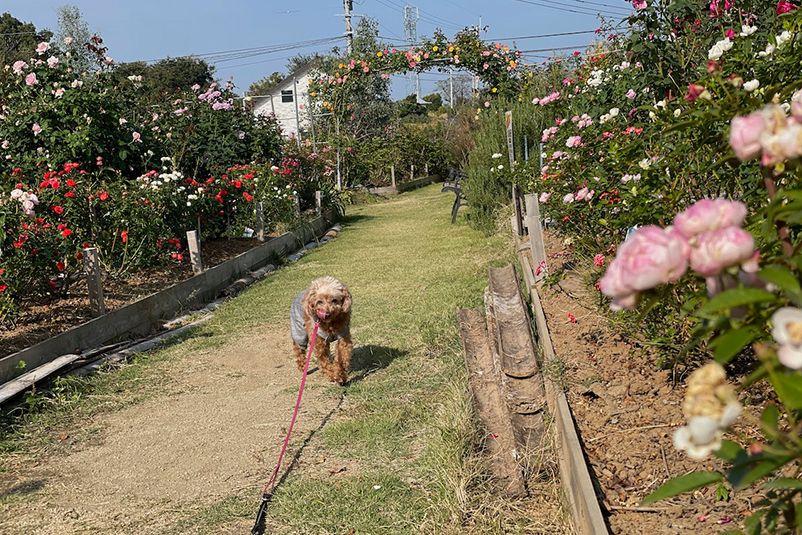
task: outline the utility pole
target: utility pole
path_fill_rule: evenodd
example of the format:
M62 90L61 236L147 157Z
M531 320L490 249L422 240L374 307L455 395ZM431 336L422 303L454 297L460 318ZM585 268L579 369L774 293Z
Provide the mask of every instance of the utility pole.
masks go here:
M345 36L347 40L347 54L351 55L353 51L353 31L351 22L353 6L353 0L343 0L344 15L345 23Z
M300 121L298 99L298 84L297 79L293 78L293 97L295 111L296 131L296 140L299 149L301 145L301 136Z
M453 70L451 67L449 70L449 96L450 108L453 109L454 107L453 74Z
M417 42L417 22L419 18L419 11L417 7L408 4L404 6L404 34L411 47ZM419 72L416 71L415 76L415 86L416 102L420 103L421 99L420 92L420 83Z

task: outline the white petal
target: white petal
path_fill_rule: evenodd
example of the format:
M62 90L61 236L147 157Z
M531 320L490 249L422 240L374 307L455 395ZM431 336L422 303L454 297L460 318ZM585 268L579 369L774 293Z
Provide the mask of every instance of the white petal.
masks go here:
M712 418L704 416L691 417L688 423L688 427L691 437L691 441L695 444L700 445L709 443L715 439L715 435L719 428L719 422Z
M780 362L785 366L792 369L797 370L802 368L802 348L789 344L785 344L780 347L778 351L778 357Z
M722 428L726 428L730 426L740 415L742 411L742 407L740 403L736 401L730 403L726 406L722 415L719 423Z

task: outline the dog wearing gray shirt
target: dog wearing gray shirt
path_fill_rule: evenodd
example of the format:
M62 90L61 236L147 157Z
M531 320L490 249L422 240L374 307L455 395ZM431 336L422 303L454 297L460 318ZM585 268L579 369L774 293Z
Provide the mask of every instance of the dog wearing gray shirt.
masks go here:
M305 361L307 348L316 320L319 324L317 339L314 349L314 355L317 359L321 370L330 381L343 385L347 382L353 345L350 334L350 325L352 300L349 290L343 283L331 276L325 276L312 281L309 287L295 298L290 308L290 329L297 366L302 372ZM329 345L336 341L335 356L331 356Z

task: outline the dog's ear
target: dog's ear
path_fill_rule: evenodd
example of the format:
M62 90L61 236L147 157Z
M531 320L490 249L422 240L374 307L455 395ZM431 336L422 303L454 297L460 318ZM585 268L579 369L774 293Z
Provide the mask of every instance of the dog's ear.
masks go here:
M316 315L315 306L315 302L317 298L316 292L312 289L308 289L305 295L304 300L305 307L307 312L313 319Z
M352 300L351 295L347 287L343 286L342 292L343 296L342 311L346 313L350 312L352 304Z

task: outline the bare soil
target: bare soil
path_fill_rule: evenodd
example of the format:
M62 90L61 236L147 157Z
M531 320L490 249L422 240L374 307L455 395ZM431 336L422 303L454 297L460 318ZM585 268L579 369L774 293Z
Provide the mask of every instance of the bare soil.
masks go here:
M286 329L255 329L221 348L199 350L164 368L172 385L165 394L102 417L97 423L97 439L71 448L68 455L49 457L33 465L17 466L0 475L0 496L7 500L4 508L0 500L0 532L10 534L117 533L157 534L179 531L183 516L207 510L229 495L252 491L254 512L258 502L257 491L274 464L296 394L300 376L289 354ZM310 436L338 406L341 398L322 389L328 383L321 373L312 373L304 403L285 462L285 468ZM331 468L320 462L334 478L342 467ZM23 499L30 492L37 492L37 500ZM248 520L241 522L239 532L245 533Z
M9 355L94 318L88 298L85 282L81 280L70 288L66 296L51 296L33 301L21 301L19 314L12 326L0 327L0 355ZM107 277L104 281L105 304L108 310L114 310L192 276L191 266L187 263L145 269L116 277ZM203 243L203 261L206 266L215 266L262 243L255 239L221 239Z
M717 500L713 486L644 508L638 508L642 499L670 478L695 470L715 470L715 461L698 463L675 451L672 442L673 431L684 423L681 408L685 384L674 384L671 371L659 369L656 356L614 331L608 319L600 311L598 294L586 284L578 270L568 269L559 285L544 290L543 303L557 357L564 367L561 377L594 476L600 487L597 491L609 513L609 524L614 534L660 534L719 533L733 528L751 513L750 502L761 498L751 491L741 491L728 501ZM563 267L570 256L556 236L546 235L549 266ZM748 406L746 411L757 412Z

